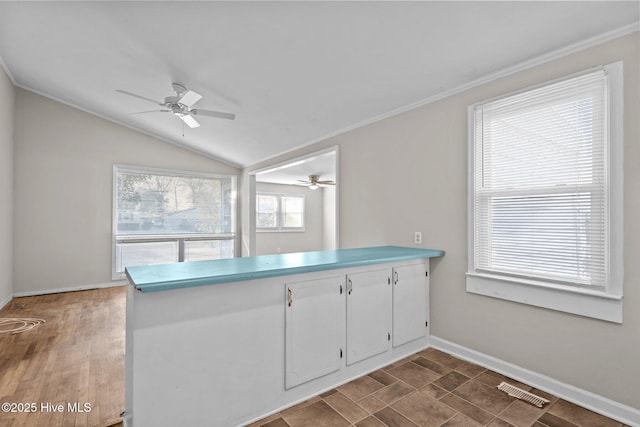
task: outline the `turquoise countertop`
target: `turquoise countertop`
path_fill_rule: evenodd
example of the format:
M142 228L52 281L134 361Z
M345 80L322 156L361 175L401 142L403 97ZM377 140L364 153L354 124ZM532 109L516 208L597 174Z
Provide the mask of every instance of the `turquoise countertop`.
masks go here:
M124 269L130 283L142 292L151 292L217 284L304 273L416 259L421 259L444 256L444 251L440 250L411 248L390 246L281 254L166 264L129 267Z

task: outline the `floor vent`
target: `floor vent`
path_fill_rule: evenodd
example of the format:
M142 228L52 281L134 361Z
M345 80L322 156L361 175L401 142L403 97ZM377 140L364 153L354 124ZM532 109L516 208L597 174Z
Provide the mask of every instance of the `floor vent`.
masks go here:
M550 401L543 398L528 392L509 384L503 381L497 388L511 396L527 402L541 408L545 404Z

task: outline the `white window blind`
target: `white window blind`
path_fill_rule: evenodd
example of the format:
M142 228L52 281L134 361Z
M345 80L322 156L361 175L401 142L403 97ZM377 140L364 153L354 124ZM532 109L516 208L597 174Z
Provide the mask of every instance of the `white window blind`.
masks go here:
M542 87L474 106L473 215L474 262L476 272L532 279L604 291L607 283L608 220L607 167L608 139L607 76L603 69Z

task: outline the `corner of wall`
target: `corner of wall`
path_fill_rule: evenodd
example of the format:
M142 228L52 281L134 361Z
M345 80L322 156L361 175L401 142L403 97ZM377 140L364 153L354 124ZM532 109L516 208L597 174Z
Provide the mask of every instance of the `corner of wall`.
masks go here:
M15 88L13 79L1 57L0 60L0 219L0 270L2 274L0 278L0 308L6 305L13 297L13 208L14 204L13 179L14 175L13 170L15 99Z

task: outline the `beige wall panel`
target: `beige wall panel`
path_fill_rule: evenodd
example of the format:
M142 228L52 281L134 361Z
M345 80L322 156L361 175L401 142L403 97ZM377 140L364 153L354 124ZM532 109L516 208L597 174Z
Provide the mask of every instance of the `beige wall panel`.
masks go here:
M114 164L122 164L209 173L238 174L238 169L171 144L140 133L25 90L18 89L16 95L15 140L15 197L14 292L32 292L107 283L111 281L112 245L112 177Z
M390 118L354 130L249 168L255 170L334 145L340 145L340 247L352 247L388 244L413 246L413 231L423 232L423 247L446 250L446 256L432 261L431 314L433 335L639 409L638 379L640 375L640 265L637 259L640 254L640 170L637 164L640 154L640 60L640 34L632 34L476 87ZM624 60L624 187L624 319L621 325L467 293L464 286L467 258L467 107L471 104L617 60ZM248 223L243 212L243 225Z
M13 186L13 139L15 99L15 88L1 66L0 68L0 273L0 307L10 298L13 292Z

